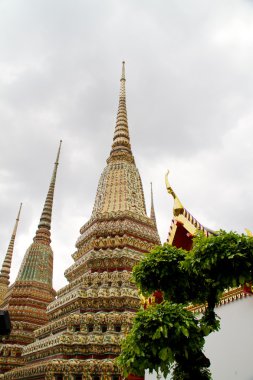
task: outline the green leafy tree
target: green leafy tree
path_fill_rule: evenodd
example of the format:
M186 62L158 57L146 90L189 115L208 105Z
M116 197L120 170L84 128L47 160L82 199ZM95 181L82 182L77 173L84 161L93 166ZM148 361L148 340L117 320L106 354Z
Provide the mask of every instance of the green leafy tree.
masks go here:
M205 337L212 332L219 329L219 320L216 315L214 309L224 291L232 287L240 286L252 280L253 274L253 238L232 232L228 233L221 231L215 236L207 237L201 233L194 238L193 248L190 252L165 244L154 249L134 268L133 274L134 280L143 295L149 296L159 289L163 295L163 301L137 313L132 330L123 342L122 347L122 352L118 359L118 363L123 369L125 375L131 373L143 376L145 369L159 371L166 377L172 371L173 380L207 380L212 378L209 370L210 362L203 352ZM185 307L190 305L206 304L206 310L201 318L196 316Z

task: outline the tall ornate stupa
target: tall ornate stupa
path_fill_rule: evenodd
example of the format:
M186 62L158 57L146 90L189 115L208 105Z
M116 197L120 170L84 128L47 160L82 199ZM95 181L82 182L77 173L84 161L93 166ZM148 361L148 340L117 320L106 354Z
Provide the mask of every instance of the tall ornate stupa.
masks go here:
M23 355L26 365L5 374L4 379L41 379L54 380L107 379L118 380L120 373L114 360L120 353L120 341L130 329L135 312L139 309L140 301L137 289L131 280L131 272L134 265L141 259L142 255L160 242L155 220L154 209L151 217L147 217L141 179L131 149L127 119L125 85L125 66L123 61L118 112L111 151L105 168L100 178L93 210L90 220L81 228L75 251L72 256L75 262L64 272L69 284L57 292L57 297L47 308L49 323L35 331L36 341L24 348Z
M22 356L22 351L24 346L34 341L34 336L33 331L47 322L46 307L55 297L55 292L52 286L53 266L53 252L50 243L51 218L56 177L61 145L60 144L49 188L38 227L33 242L27 250L23 260L16 280L13 285L9 287L0 309L5 309L9 311L11 319L12 331L9 337L4 337L0 344L0 373L3 373L19 366L23 365L24 360ZM13 231L16 232L16 227Z
M2 267L0 273L0 308L3 301L8 290L8 289L10 282L10 272L15 240L21 211L22 205L22 203L21 203L12 234L5 258L3 262Z

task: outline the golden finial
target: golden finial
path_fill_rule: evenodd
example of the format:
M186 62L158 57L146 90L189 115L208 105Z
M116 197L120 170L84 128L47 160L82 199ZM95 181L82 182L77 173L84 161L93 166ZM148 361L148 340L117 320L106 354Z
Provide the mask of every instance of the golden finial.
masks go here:
M120 82L120 86L119 103L115 129L114 134L112 148L110 154L109 161L111 156L119 156L123 157L126 153L134 161L132 154L129 134L128 125L127 115L126 102L126 98L125 81L126 83L125 74L125 60L122 63L122 70Z
M61 139L60 142L57 155L55 164L57 164L58 166L59 162L59 158L61 149L62 141Z
M172 195L174 199L174 203L173 210L174 215L177 215L181 213L184 209L183 205L182 204L172 188L169 182L168 178L169 170L168 170L165 175L165 180L167 191L168 193Z
M122 71L121 80L126 80L125 77L125 61L123 61L122 64Z

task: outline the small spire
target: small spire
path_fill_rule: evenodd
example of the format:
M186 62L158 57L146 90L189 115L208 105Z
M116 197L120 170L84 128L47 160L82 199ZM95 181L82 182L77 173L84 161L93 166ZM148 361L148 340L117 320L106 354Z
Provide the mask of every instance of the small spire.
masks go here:
M10 241L5 258L2 265L2 268L0 272L0 303L2 302L1 298L5 298L4 297L5 294L2 293L6 293L8 287L10 283L10 272L13 253L16 234L19 220L22 206L21 202L18 213L14 227L11 237Z
M39 241L44 243L45 244L49 245L51 241L50 237L51 233L50 234L51 226L51 221L53 202L54 192L56 180L57 170L58 169L60 152L61 150L62 140L60 140L60 142L59 146L52 176L49 188L43 209L38 227L36 234L34 238L34 242L38 242Z
M133 158L131 149L129 133L128 126L127 114L126 105L126 98L125 81L126 83L125 74L125 63L123 60L122 65L122 72L120 82L120 89L119 102L118 111L115 130L114 134L112 147L111 152L109 157L114 156L119 154L126 153Z
M152 182L150 183L151 187L151 207L150 218L154 221L156 228L157 226L155 213L154 204L153 195L153 191Z

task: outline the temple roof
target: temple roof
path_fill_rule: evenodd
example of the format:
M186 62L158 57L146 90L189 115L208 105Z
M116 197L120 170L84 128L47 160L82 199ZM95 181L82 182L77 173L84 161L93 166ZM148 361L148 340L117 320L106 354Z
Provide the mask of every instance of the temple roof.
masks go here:
M192 250L192 239L197 232L202 231L206 236L215 235L218 233L206 227L199 223L197 219L190 214L184 207L176 194L172 188L169 182L168 177L168 171L165 176L166 187L169 194L174 198L173 213L174 217L172 220L168 237L167 242L172 245L178 248L182 248L188 250ZM234 288L231 288L225 291L216 307L224 305L239 299L247 297L252 295L252 289L250 284L248 291L246 285ZM203 304L199 305L192 305L187 308L190 310L199 313L204 311L206 309L206 305ZM245 229L248 236L252 236L252 233L247 229Z
M189 251L192 247L192 239L197 231L202 231L207 236L215 232L204 226L194 217L188 212L182 204L178 197L171 186L168 179L168 171L165 176L166 187L168 192L174 198L173 213L174 217L171 223L169 234L167 239L168 243L177 247L178 248L183 248Z

